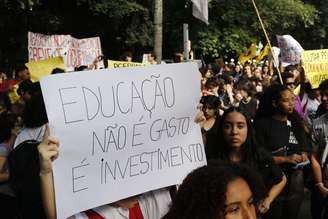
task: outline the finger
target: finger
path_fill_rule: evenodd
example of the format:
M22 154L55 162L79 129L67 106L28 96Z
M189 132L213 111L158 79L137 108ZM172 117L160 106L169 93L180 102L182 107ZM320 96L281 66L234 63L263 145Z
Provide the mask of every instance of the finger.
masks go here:
M49 136L48 139L48 143L53 144L57 144L55 145L59 146L59 140L56 138L52 136Z
M58 152L54 151L52 151L48 153L48 157L51 158L49 159L53 161L54 160L58 157Z
M46 147L47 151L59 151L59 149L57 145L55 144L50 144L52 145L47 145L47 149Z
M47 123L46 126L42 141L42 142L47 143L48 142L48 138L50 134L49 126Z

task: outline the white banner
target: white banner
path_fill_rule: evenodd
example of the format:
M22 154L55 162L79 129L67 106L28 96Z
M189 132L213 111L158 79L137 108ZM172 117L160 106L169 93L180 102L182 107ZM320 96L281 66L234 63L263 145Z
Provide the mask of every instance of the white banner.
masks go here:
M291 36L289 35L285 35L281 36L277 35L276 38L277 36L278 45L280 49L280 60L282 64L283 67L290 65L292 65L299 64L301 59L301 54L303 50L302 46Z
M192 12L193 16L199 19L204 22L208 25L209 24L208 19L208 0L192 0L193 5L192 8Z
M196 63L183 63L181 64L157 65L146 67L107 69L46 76L41 79L41 84L48 116L50 127L53 127L52 133L60 139L60 156L54 163L54 179L55 185L57 214L58 218L65 218L78 212L109 203L128 197L167 186L181 183L183 178L193 169L206 164L206 159L199 125L193 122L200 95L200 76Z
M63 56L65 65L67 71L72 71L76 67L83 65L90 65L94 61L97 56L102 55L102 51L101 47L100 38L96 37L83 39L76 39L69 35L45 35L37 33L28 32L28 45L29 61L35 61L44 60L52 57ZM103 63L101 63L100 67L103 67Z

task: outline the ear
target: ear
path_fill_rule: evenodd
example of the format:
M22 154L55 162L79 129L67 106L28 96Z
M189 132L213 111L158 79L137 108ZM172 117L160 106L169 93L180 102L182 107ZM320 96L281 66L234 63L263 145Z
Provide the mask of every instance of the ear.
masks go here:
M273 105L276 109L277 107L277 101L275 100L272 101L272 107Z

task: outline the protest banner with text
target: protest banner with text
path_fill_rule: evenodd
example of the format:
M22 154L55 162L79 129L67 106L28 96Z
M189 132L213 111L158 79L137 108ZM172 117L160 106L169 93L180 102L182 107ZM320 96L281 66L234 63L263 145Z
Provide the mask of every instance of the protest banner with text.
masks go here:
M310 82L312 86L312 88L318 88L321 82L328 78L328 49L324 49L322 50L315 50L303 51L302 56L302 61L306 75Z
M277 36L278 45L280 49L280 61L283 67L290 65L292 65L299 64L301 59L301 54L303 50L302 46L291 36L289 35L283 35L281 36L277 35L276 38Z
M148 64L135 62L120 61L108 60L108 68L115 68L130 67L145 66Z
M193 122L200 96L200 90L199 86L200 76L196 63L181 63L183 64L155 65L146 67L107 69L46 76L41 79L41 85L52 134L58 137L60 141L60 156L54 163L54 179L56 195L57 218L65 218L78 212L109 203L138 194L164 187L181 183L183 179L191 170L206 164L206 159L199 125Z
M38 61L34 61L26 63L26 65L29 69L29 71L31 75L31 80L33 81L37 81L42 77L48 75L50 75L53 69L56 68L60 68L64 70L65 70L65 66L64 64L63 57L59 56L59 57L50 58L43 60Z
M65 65L67 71L72 71L76 67L83 65L91 65L96 58L97 57L102 54L100 39L99 37L88 38L82 39L76 39L69 35L45 35L37 33L28 32L28 45L29 61L37 61L47 59L52 57L63 56ZM101 63L100 67L103 67L103 63Z

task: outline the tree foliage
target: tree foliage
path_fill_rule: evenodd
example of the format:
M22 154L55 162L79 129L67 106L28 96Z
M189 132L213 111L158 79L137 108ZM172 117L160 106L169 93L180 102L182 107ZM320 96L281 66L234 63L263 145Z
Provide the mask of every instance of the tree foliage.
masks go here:
M31 31L46 34L70 34L78 38L100 36L104 54L110 58L117 59L124 50L131 50L138 58L143 52L153 50L153 0L1 0L0 6L0 66L10 67L27 61L27 32ZM221 57L226 58L237 55L249 47L252 42L261 40L264 45L266 41L253 7L251 0L210 0L209 16L210 26L206 25L192 16L192 5L191 0L165 0L164 4L163 37L163 58L171 58L174 52L182 51L183 45L183 36L182 27L184 22L189 24L189 35L196 55L210 58ZM326 38L328 27L328 1L308 0L256 0L263 21L273 45L276 45L276 34L290 34L302 44L305 49L327 48L328 44Z
M256 14L251 0L236 0L232 1L220 0L212 0L210 6L210 25L206 30L199 33L199 46L203 55L209 55L213 57L234 55L238 54L247 48L252 43L260 40L264 42L266 41ZM261 1L256 1L260 13L265 27L274 45L275 42L275 35L282 34L290 34L297 38L297 33L294 35L298 28L306 29L314 25L319 18L319 14L317 9L313 5L307 4L299 0L263 0ZM218 51L215 53L211 53L212 50ZM210 40L211 38L216 40Z

